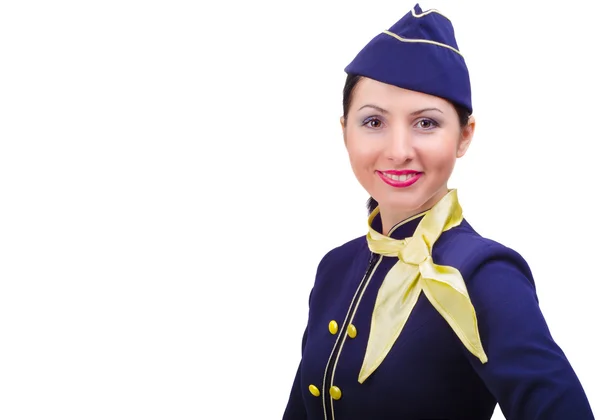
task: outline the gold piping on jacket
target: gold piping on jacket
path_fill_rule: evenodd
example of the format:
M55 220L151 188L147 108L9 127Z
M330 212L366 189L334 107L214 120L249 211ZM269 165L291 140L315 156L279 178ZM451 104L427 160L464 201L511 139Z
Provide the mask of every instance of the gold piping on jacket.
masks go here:
M366 281L366 283L362 290L362 291L355 306L349 321L349 324L351 324L365 292L377 268L382 260L382 256L379 256L379 258ZM333 387L334 383L335 372L347 335L344 330L342 341L340 347L336 356L332 371L331 378L331 384ZM332 416L332 420L335 420L333 405L333 399L330 395L330 401ZM360 285L357 290L360 289Z
M333 367L330 381L332 386L335 373L336 367L345 342L346 336L345 332L340 332L337 337L329 357L325 370L322 388L323 404L325 419L327 419L327 410L325 398L329 392L325 389L326 385L326 375L336 346L341 336L343 335L342 342L338 351ZM366 281L366 283L359 297L353 312L348 322L348 325L352 323L353 319L368 285L382 259L381 255L373 268L368 278L364 278L359 284L352 299L343 322L341 326L344 326L350 315L350 311L357 297L358 292L361 288L362 284ZM389 236L399 227L425 214L425 212L422 212L402 221L394 226L390 231ZM332 397L330 395L330 404L332 408L332 420L335 419Z
M328 417L327 412L326 399L329 394L328 390L326 388L327 372L333 355L338 342L343 335L343 340L345 337L343 330L340 330L331 351L324 371L324 375L322 383L322 399L324 414L324 419L327 420ZM364 275L363 278L359 284L350 303L349 308L347 312L343 322L340 327L344 326L350 315L350 309L353 305L357 297L358 292L366 278ZM374 274L375 269L371 270L371 276L373 272ZM333 412L332 398L330 397ZM331 385L333 382L331 379Z

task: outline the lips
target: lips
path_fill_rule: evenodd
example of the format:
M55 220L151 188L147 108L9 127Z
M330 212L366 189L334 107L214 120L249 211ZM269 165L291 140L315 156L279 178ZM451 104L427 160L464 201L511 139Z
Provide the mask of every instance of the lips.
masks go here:
M377 171L378 174L383 181L387 184L394 187L399 188L405 188L410 186L417 182L421 177L423 173L421 172L410 170L396 171L392 170L390 171Z

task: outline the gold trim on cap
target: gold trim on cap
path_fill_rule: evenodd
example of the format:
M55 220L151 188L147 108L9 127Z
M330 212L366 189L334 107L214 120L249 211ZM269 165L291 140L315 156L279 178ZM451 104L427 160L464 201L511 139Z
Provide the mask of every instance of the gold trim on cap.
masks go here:
M383 33L393 37L399 40L400 41L410 43L425 43L439 46L447 48L462 56L461 52L453 47L439 42L429 40L421 39L412 39L400 37L400 36L394 33L384 29Z
M436 9L430 9L420 14L416 14L414 7L411 11L414 18L419 18L423 17L431 13L436 13L440 15L448 20L450 20L449 18Z

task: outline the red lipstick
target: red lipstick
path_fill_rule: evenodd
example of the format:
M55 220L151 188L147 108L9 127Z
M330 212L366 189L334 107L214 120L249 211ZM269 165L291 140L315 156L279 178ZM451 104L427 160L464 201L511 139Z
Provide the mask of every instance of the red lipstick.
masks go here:
M421 178L422 172L411 170L389 170L387 171L376 171L380 178L387 184L394 187L399 188L405 188L410 186L417 182ZM400 177L400 179L396 178ZM395 177L396 179L392 178Z

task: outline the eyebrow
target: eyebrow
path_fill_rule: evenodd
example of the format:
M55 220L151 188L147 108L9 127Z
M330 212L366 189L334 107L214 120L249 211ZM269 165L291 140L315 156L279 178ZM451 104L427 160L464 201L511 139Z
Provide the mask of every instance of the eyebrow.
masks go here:
M382 113L383 114L389 114L389 111L386 110L378 106L370 104L366 104L359 108L359 111L365 108L369 107L374 109ZM415 116L423 113L429 111L436 111L443 114L443 113L440 109L432 107L433 108L426 108L415 111L410 114L411 116Z
M359 111L365 108L369 107L374 109L382 113L382 114L386 114L390 113L386 110L382 108L375 105L367 104L365 105L363 105L360 109L359 107Z
M440 109L433 107L429 108L426 108L412 112L410 115L413 116L421 114L428 111L436 111L443 114L443 113Z

